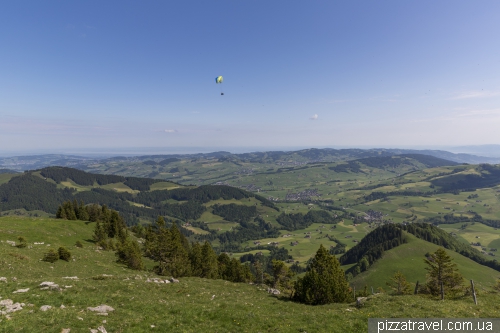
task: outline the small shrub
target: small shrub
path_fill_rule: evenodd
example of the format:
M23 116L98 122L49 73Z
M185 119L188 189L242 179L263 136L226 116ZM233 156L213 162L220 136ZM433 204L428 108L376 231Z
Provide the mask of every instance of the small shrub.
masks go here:
M64 247L59 247L58 251L59 259L67 261L69 261L71 257L71 253Z
M76 241L75 246L79 248L83 248L83 243L82 245L81 241Z
M43 261L44 261L52 263L56 262L59 258L59 255L55 250L51 249L49 251L44 254Z
M18 238L19 244L16 245L16 247L21 248L25 248L27 246L27 242L25 238L21 236L19 237Z

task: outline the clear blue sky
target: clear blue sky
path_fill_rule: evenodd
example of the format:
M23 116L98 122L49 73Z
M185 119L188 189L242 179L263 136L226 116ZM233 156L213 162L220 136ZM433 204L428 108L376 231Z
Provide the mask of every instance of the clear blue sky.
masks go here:
M1 4L0 12L0 151L58 150L137 147L203 147L207 149L225 147L428 146L500 143L500 1L315 1L205 0L201 1L8 1ZM217 75L224 76L223 97L214 79Z

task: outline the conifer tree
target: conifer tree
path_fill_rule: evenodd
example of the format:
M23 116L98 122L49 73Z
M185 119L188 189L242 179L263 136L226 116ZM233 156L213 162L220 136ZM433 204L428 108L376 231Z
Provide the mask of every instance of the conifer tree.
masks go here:
M408 295L412 293L411 286L409 282L407 281L405 276L399 271L394 274L394 275L391 279L391 281L386 283L395 293L397 295Z
M66 215L68 220L77 220L77 217L71 201L66 201L68 202L63 203L63 208L65 211L65 215Z
M67 216L65 211L62 206L61 204L58 208L56 215L56 218L63 219L67 219Z
M218 270L220 278L225 280L229 280L228 269L230 263L230 259L228 255L225 253L221 253L218 257L217 259L218 263Z
M173 277L178 277L187 276L190 274L191 264L190 264L188 252L183 244L182 239L184 237L180 232L175 223L173 223L170 229L170 241L167 246L166 250L168 259L166 268Z
M101 210L100 210L98 205L97 204L93 204L89 206L88 205L87 210L89 214L89 221L94 222L95 222L98 220L99 220L101 214Z
M76 199L74 199L72 203L72 208L76 217L76 219L79 219L78 213L79 209L79 207L78 203Z
M264 273L263 269L262 264L259 260L256 260L253 264L255 272L255 283L259 284L263 284L264 282L264 281L263 277Z
M80 205L78 208L78 219L84 221L89 221L89 214L87 210L86 205L85 207L83 200L82 202L81 200Z
M428 272L426 286L427 290L433 295L439 295L441 290L441 283L442 281L445 293L454 295L462 291L464 286L463 287L464 280L452 260L452 259L443 248L439 248L435 253L431 254L429 258L424 259L424 262L429 266L425 268Z
M71 257L71 253L64 247L59 247L58 249L58 253L59 259L67 261L69 261Z
M218 265L217 257L211 245L206 240L201 249L201 254L203 259L201 266L201 277L211 279L215 279L219 278Z
M170 230L166 228L165 223L163 217L159 216L156 221L156 230L153 228L149 228L146 237L145 252L154 260L158 262L158 264L155 268L157 274L162 275L168 275L169 273L167 265L168 261L169 261L167 249L171 238Z
M111 213L109 209L108 209L106 205L102 205L100 213L99 218L101 221L109 222L110 221L110 217ZM108 232L108 230L105 231ZM107 227L106 228L107 230Z
M273 288L280 288L289 289L291 288L290 281L294 274L284 262L279 260L273 260L272 262L273 276L274 279Z
M199 243L197 242L192 245L191 250L189 254L189 258L191 263L191 272L192 276L194 276L201 277L202 273L202 261L203 263L204 259L202 256L202 249Z
M145 238L143 251L145 256L150 258L156 261L158 261L158 233L151 225L146 228L146 229L144 237Z
M137 242L128 237L118 243L116 255L117 257L117 262L125 264L129 268L136 270L140 270L144 269L144 266L142 258L142 254L139 246Z
M107 248L107 238L108 240L107 234L102 224L98 219L97 221L94 230L93 238L96 243L100 246L104 248Z
M304 277L298 279L295 283L295 292L293 296L294 300L304 303L314 305L326 304L336 302L345 302L349 296L349 286L345 278L345 274L335 256L329 254L327 250L321 245L310 265L309 270Z

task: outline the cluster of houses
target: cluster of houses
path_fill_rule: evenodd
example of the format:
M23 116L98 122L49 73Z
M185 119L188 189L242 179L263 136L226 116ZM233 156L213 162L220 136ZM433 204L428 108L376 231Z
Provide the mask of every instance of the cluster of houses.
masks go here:
M235 174L250 175L254 173L254 170L253 169L245 168L244 169L240 169L237 171L233 173Z
M244 185L238 186L239 188L252 192L260 192L261 188L257 186L254 184L247 184L249 185Z
M313 197L317 197L321 196L317 189L306 189L306 190L296 193L287 193L285 199L287 201L293 201L310 200L312 196Z
M277 247L279 244L279 242L270 242L266 244L269 245ZM258 246L261 245L261 241L254 241L253 244Z
M365 214L364 219L369 222L374 221L379 221L383 219L384 215L382 212L380 212L372 210L368 210Z

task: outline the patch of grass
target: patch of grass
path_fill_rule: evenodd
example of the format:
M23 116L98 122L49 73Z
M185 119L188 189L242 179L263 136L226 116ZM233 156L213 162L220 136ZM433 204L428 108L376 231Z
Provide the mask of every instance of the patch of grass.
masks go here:
M456 254L450 253L457 262L462 273L475 279L478 292L478 306L474 305L471 297L440 301L424 296L392 296L385 294L370 296L361 308L356 308L354 303L332 304L321 306L308 306L291 302L287 297L277 298L268 294L265 287L197 278L181 278L179 283L160 284L146 282L148 278L157 277L149 271L134 272L116 263L114 252L100 251L90 241L94 225L79 221L1 217L0 225L0 270L7 279L8 283L0 283L0 294L3 298L26 304L23 310L9 314L12 320L1 320L1 330L7 332L50 332L58 333L64 328L71 328L72 332L85 332L102 325L110 332L127 332L138 333L155 331L162 332L344 332L350 333L367 332L367 318L389 318L393 317L414 318L438 317L457 318L476 317L493 318L498 316L500 295L492 291L487 279L494 280L498 273L481 270L467 259L459 260ZM432 243L428 250L419 239L414 239L408 244L402 245L399 252L387 251L383 259L372 267L372 280L378 274L385 275L395 267L408 269L414 266L412 256L421 260L420 252L431 250ZM69 248L73 254L71 262L60 261L49 263L40 261L42 252L61 246ZM116 310L103 317L86 309L105 303ZM29 245L25 248L12 247L5 240L14 240L20 236L25 237ZM63 291L40 290L39 284L48 280L59 285ZM357 233L360 229L347 224L343 233ZM83 249L74 246L77 240L87 244ZM48 312L39 311L42 305L53 306ZM28 292L13 294L17 289L30 288ZM66 279L76 275L78 280ZM363 286L368 280L358 282ZM468 270L462 271L463 266L468 266Z

